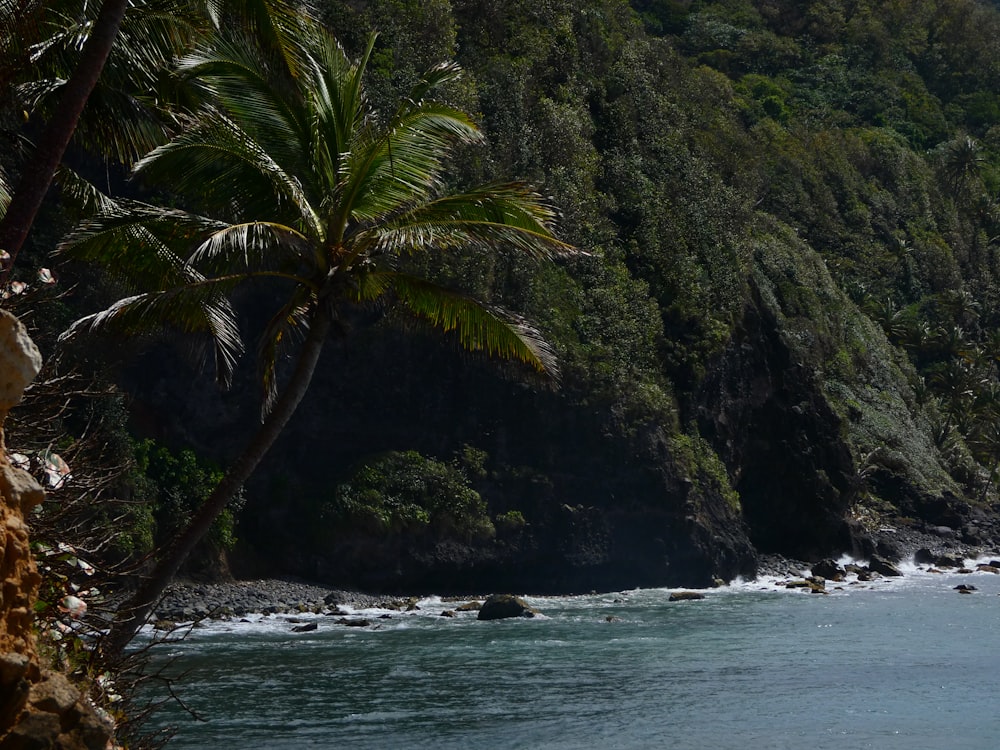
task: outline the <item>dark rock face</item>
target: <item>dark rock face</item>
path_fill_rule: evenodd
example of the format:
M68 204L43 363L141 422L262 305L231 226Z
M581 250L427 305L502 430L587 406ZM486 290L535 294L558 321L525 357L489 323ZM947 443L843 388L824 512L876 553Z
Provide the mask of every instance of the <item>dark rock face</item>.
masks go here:
M841 420L822 396L821 388L810 369L798 363L780 337L775 319L766 311L751 306L745 311L741 328L704 384L698 420L703 433L709 436L733 474L754 545L763 552L775 552L805 559L815 559L852 549L852 532L844 517L855 492L851 480L854 470L851 454L842 437Z
M519 617L533 617L539 613L517 596L502 594L487 597L477 615L477 620L492 620Z

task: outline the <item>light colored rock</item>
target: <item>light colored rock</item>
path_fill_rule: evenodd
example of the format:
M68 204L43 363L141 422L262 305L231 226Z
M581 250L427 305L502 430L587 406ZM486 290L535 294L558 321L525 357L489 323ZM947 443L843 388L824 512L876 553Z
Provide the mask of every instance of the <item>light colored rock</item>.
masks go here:
M19 402L25 389L41 369L42 361L40 353L21 322L7 311L0 310L0 425L9 410Z

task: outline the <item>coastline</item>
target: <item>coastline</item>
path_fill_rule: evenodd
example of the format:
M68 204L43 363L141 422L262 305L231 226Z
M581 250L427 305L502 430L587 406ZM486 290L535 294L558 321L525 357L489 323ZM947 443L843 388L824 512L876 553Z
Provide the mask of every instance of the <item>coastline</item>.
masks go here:
M339 607L355 609L405 609L412 606L416 599L403 595L376 594L340 588L322 583L291 578L268 578L264 579L211 582L179 581L172 584L156 609L153 621L166 624L210 618L238 618L253 614L344 614ZM884 527L872 533L873 549L866 555L858 555L858 561L879 558L894 564L922 557L974 560L1000 556L1000 547L994 542L971 544L962 541L950 529L938 528L935 533L907 528ZM770 554L760 554L758 576L799 577L816 563Z

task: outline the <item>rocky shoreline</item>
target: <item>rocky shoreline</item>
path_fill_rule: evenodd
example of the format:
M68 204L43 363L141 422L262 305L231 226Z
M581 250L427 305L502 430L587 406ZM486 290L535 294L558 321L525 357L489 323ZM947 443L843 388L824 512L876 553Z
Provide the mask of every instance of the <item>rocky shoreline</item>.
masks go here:
M376 595L293 579L261 579L210 583L178 582L171 587L155 611L154 621L161 623L185 622L207 618L237 618L249 615L310 614L343 615L342 606L354 609L413 609L417 598ZM928 531L903 528L881 528L871 534L872 548L864 557L871 562L873 568L886 564L893 565L913 559L922 564L933 565L939 562L949 567L948 562L1000 557L1000 546L993 542L970 544L949 528L937 527ZM759 560L758 576L797 578L816 566L816 562L792 559L776 555L762 555Z
M881 527L870 533L871 544L858 558L883 560L895 565L903 561L914 560L918 563L930 565L938 561L948 561L971 560L1000 557L1000 543L990 533L989 538L977 537L971 538L951 528L943 526L926 526L920 529L905 526ZM812 562L788 558L780 555L760 555L758 569L758 576L793 576L813 567L817 561ZM961 567L954 564L947 567Z
M359 609L383 607L392 609L398 602L394 598L343 590L321 584L288 579L261 579L257 580L217 582L213 583L177 582L170 587L155 610L154 622L181 622L207 618L242 617L251 614L326 613L337 614L341 605Z

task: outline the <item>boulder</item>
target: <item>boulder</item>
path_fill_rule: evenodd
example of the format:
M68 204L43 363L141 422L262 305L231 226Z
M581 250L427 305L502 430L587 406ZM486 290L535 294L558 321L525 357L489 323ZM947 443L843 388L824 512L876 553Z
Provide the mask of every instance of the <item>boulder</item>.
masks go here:
M957 534L956 530L948 526L940 525L928 525L926 528L926 532L943 538L955 538Z
M868 566L870 571L874 572L887 577L899 577L903 575L901 571L892 563L885 559L878 556L872 556Z
M533 617L539 613L520 598L509 594L490 595L483 603L478 613L477 620L492 620L516 617Z
M996 574L1000 574L1000 567L995 566L991 564L978 564L976 569L982 572L986 572Z
M317 630L318 626L317 622L311 622L296 626L291 629L291 632L299 633L304 632L308 632Z
M926 548L919 548L914 555L914 562L917 564L926 565L930 565L934 564L938 557L932 553L930 549Z
M954 589L962 593L972 593L978 589L973 585L967 584L960 584L954 587Z
M456 607L455 611L459 612L478 611L482 608L482 603L478 601L470 601Z
M846 574L845 569L840 566L837 562L831 559L825 559L813 565L810 570L813 576L818 576L830 580L838 581L843 579Z
M935 566L941 568L960 568L964 566L964 560L965 559L946 555L939 555L934 562Z
M371 625L370 621L366 619L357 619L341 618L335 621L338 624L350 627L367 627Z
M877 544L875 552L879 556L893 562L897 562L902 559L902 552L900 546L894 541L886 539L881 539Z

